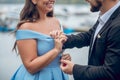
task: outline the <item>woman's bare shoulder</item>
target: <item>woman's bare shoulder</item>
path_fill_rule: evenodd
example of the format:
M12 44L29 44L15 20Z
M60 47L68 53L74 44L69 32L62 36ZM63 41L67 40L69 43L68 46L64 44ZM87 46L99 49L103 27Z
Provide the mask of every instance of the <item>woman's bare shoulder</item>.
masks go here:
M27 30L31 29L32 26L34 26L34 23L29 22L25 22L27 23L22 23L24 24L20 25L19 29L24 29L22 30L27 29L29 29Z

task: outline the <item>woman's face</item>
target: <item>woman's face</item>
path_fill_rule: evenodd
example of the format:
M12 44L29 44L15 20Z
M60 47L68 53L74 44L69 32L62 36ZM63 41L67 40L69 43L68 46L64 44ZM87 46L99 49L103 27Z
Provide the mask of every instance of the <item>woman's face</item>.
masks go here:
M37 8L41 11L39 12L43 12L47 13L53 10L54 6L55 0L36 0L36 2Z
M89 9L93 12L95 12L99 11L102 5L102 0L85 0L91 5L91 9Z

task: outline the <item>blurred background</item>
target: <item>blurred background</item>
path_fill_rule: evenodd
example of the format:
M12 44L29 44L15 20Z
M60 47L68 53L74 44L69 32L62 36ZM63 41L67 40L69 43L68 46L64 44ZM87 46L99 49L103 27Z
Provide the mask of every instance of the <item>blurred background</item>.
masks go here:
M21 10L24 5L24 1L26 0L0 0L0 64L1 62L0 69L0 80L10 80L11 77L16 70L22 63L20 57L16 52L12 51L13 45L14 47L15 38L13 33L12 32L16 27L17 24L19 20L19 14ZM89 30L94 24L98 16L98 13L91 13L89 9L91 9L90 8L89 4L84 1L86 0L56 0L56 3L54 9L55 16L59 19L60 23L62 24L64 28L64 32L67 34L75 34L79 32L84 32ZM87 63L88 51L89 47L85 47L80 49L75 48L71 49L66 49L65 52L70 54L74 63L83 65L87 65ZM73 80L73 76L71 74L70 76L70 80Z

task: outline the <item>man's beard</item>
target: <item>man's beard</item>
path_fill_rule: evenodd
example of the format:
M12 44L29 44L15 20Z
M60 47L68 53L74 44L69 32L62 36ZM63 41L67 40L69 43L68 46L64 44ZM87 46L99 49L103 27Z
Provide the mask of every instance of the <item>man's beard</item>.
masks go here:
M91 6L91 11L94 12L98 12L100 9L102 5L101 2L95 1L97 2L97 6Z

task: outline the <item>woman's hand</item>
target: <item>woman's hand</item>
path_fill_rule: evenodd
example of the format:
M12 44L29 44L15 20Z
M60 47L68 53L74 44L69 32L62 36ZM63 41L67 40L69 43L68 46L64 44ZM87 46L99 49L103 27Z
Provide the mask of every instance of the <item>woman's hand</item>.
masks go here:
M62 48L63 44L61 40L62 39L57 38L55 40L54 38L55 44L54 48L59 54L62 50Z
M51 37L53 37L55 39L61 39L59 40L63 43L67 41L67 38L65 34L60 30L55 30L51 32L50 33Z

